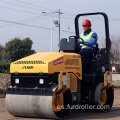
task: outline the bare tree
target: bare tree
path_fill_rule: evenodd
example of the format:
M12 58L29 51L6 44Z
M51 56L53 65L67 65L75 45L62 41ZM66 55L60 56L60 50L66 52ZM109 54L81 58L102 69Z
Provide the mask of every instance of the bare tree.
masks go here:
M120 37L118 35L115 35L111 36L110 40L111 38L111 44L110 57L111 64L120 64ZM105 48L105 43L103 41L105 40L103 39L100 44L101 44L102 48Z
M4 57L5 47L1 45L0 46L0 62L3 62L4 61Z
M112 44L111 45L111 63L114 64L112 63L116 64L120 64L120 37L116 36L112 36L111 39Z

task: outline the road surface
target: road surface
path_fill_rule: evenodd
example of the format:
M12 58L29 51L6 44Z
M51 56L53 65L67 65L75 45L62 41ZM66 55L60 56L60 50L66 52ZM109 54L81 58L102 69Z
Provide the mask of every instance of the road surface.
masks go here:
M112 74L112 79L113 81L120 80L120 74Z
M73 110L68 119L71 120L78 120L76 119L81 120L103 120L107 119L112 120L120 120L120 88L116 88L115 91L115 98L113 107L111 111L112 112L104 113L93 111L87 111L77 110ZM5 98L0 98L0 120L46 120L48 119L32 118L27 118L15 117L9 114L6 109L5 106ZM50 118L49 120L51 120Z

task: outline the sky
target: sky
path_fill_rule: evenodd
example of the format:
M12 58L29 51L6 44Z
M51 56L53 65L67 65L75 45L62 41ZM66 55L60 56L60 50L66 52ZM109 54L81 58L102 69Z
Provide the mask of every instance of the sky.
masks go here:
M16 37L18 37L21 39L28 37L33 41L33 44L32 49L33 49L37 52L50 52L51 48L51 20L52 18L53 34L53 52L58 51L59 35L58 26L57 28L53 21L59 20L58 11L59 10L60 10L62 14L60 16L60 27L61 31L60 34L60 38L69 38L69 36L74 36L75 34L74 19L77 14L95 12L103 12L107 14L109 19L110 36L120 36L120 0L0 0L0 44L4 46L5 46L5 43L11 40ZM80 33L83 32L81 23L86 19L87 19L91 20L92 24L92 30L96 32L98 36L98 40L99 46L101 46L101 42L105 39L105 33L104 20L102 16L98 15L99 16L92 16L82 17L79 19L79 23Z

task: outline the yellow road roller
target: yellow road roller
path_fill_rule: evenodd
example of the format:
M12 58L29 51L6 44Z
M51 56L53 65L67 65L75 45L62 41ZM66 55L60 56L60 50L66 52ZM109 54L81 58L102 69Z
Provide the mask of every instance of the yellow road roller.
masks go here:
M112 85L112 75L110 71L110 55L111 41L109 37L109 31L108 18L106 14L101 12L93 13L78 14L75 18L75 28L76 36L70 36L68 41L67 38L61 39L59 52L42 52L31 55L11 63L10 67L11 79L11 86L7 89L6 94L6 107L9 113L15 116L28 117L48 118L57 119L63 119L67 118L70 112L73 105L94 105L95 107L94 109L101 106L102 107L101 111L106 112L110 111L112 107L114 99L114 91ZM95 48L93 48L95 52L93 54L90 61L86 72L82 74L82 60L82 56L77 52L82 48L77 44L77 40L80 34L79 31L78 19L82 16L86 16L89 15L103 15L105 22L105 30L106 40L105 38L106 48L98 48L97 44Z

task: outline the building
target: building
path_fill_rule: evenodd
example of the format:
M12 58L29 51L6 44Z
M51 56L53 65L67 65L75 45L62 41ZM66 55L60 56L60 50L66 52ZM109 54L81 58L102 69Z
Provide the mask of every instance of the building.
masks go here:
M118 54L117 54L116 58L118 59L113 59L112 57L110 58L111 66L111 71L114 73L120 73L120 53Z

